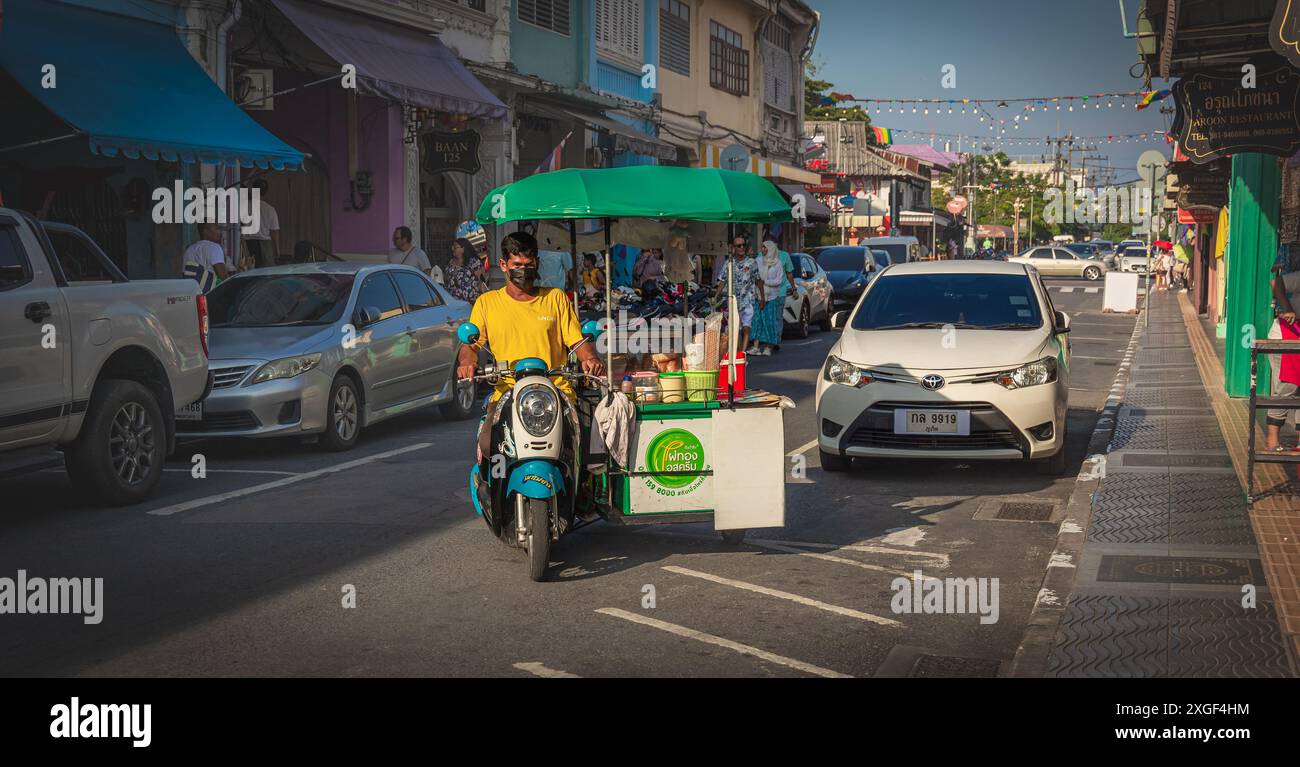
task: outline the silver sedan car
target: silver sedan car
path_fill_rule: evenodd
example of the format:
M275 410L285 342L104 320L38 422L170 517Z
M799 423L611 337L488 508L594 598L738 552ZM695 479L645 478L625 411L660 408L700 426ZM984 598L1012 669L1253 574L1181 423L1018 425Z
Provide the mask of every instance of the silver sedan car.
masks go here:
M458 325L468 319L471 308L414 268L398 265L338 262L274 267L240 273L216 287L208 296L210 324L209 363L215 382L209 397L177 413L177 432L184 437L258 437L319 435L324 448L350 450L365 426L429 405L439 405L444 416L458 420L472 416L476 402L474 387L454 380Z
M1019 263L1035 267L1041 275L1048 277L1081 277L1090 281L1099 280L1108 270L1103 261L1091 258L1084 258L1063 247L1042 246L1031 248L1015 257L1007 259L1009 263Z

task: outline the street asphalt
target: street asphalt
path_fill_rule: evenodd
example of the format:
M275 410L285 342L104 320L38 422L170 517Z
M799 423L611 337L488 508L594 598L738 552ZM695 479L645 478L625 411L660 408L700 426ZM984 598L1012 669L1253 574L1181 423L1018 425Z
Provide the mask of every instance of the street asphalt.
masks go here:
M806 476L788 478L786 527L752 532L744 545L728 546L705 524L624 528L595 523L558 543L550 583L529 582L523 553L500 544L471 510L466 479L475 421L447 422L432 410L370 428L352 452L334 455L298 442L203 441L181 445L154 499L140 506L111 509L84 506L59 468L0 481L0 576L103 577L103 621L89 626L78 616L0 615L0 675L577 676L833 676L993 674L1015 654L1057 538L1058 523L989 519L1003 500L1053 503L1058 521L1133 327L1132 316L1102 314L1101 283L1049 279L1055 305L1073 316L1068 471L1060 478L1039 476L1030 464L879 461L842 475L822 472L815 447L814 380L834 339L831 332L785 342L779 355L751 360L751 384L792 397L798 408L786 412L786 449L806 462ZM982 624L978 615L895 614L890 581L918 569L927 577L998 578L1000 602L997 623ZM191 459L198 453L206 458L207 478L191 477ZM342 605L354 589L355 608Z

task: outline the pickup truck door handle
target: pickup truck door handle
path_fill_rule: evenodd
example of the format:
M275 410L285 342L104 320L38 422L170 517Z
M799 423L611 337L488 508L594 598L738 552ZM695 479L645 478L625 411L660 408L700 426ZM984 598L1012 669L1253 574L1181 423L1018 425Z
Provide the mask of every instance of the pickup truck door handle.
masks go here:
M51 315L50 307L48 303L43 301L29 303L25 308L24 316L28 319L35 323L39 323L43 321Z

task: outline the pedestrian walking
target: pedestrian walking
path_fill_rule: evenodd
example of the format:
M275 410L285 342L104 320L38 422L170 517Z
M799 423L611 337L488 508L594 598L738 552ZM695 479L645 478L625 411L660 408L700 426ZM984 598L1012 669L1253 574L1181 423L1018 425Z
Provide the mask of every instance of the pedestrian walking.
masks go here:
M726 295L728 283L728 261L732 267L733 290L738 309L740 329L738 336L737 350L756 351L747 347L754 318L754 308L757 292L756 286L758 266L756 260L749 255L749 243L746 235L738 234L733 238L728 260L719 259L722 263L720 268L715 268L717 285L714 295L714 302Z
M782 287L785 276L777 245L772 240L762 242L763 258L758 264L758 276L755 294L755 312L752 334L755 344L754 354L760 356L770 356L781 339L782 325L783 296Z
M281 249L279 240L280 224L277 211L266 199L268 186L266 179L258 178L250 185L252 189L257 191L259 211L259 228L254 232L244 235L243 239L252 261L252 268L262 268L277 265Z
M452 245L450 259L446 274L445 286L454 297L472 304L485 289L484 281L481 274L473 245L465 238L457 238Z
M1300 328L1296 326L1297 316L1296 307L1300 302L1300 250L1293 257L1287 245L1279 247L1279 255L1273 269L1274 275L1271 284L1274 301L1275 319L1271 326L1267 337L1273 341L1300 335ZM1300 391L1300 380L1293 375L1284 375L1283 363L1294 355L1276 355L1270 360L1271 376L1271 398L1295 398ZM1296 411L1285 408L1268 409L1266 416L1266 450L1276 452L1286 452L1280 441L1282 427L1296 416Z
M391 264L401 264L414 267L432 276L433 266L427 254L419 247L413 243L413 236L409 227L401 226L395 229L392 238L394 249L390 250L386 260ZM441 278L441 269L437 276Z
M226 279L229 273L221 243L221 233L220 226L213 222L203 222L198 225L199 240L187 247L182 256L183 273L197 281L205 294L222 280Z

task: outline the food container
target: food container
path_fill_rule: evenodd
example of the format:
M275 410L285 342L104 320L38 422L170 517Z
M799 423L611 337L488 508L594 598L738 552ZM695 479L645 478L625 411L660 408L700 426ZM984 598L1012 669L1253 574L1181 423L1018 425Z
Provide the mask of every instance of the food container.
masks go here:
M660 401L660 395L659 374L654 372L640 372L633 375L637 402L656 403Z
M686 378L684 372L664 372L659 375L659 384L661 391L661 401L666 404L679 403L685 400L686 394Z
M730 372L733 367L730 359L724 359L721 364L721 369L718 376L717 387L718 394L725 394L728 390L728 380L734 380L732 390L735 396L740 396L745 390L746 356L744 352L737 352L735 356L734 374ZM734 375L733 379L729 377Z
M687 401L696 402L705 402L715 400L718 377L718 371L692 371L688 370L684 374Z

